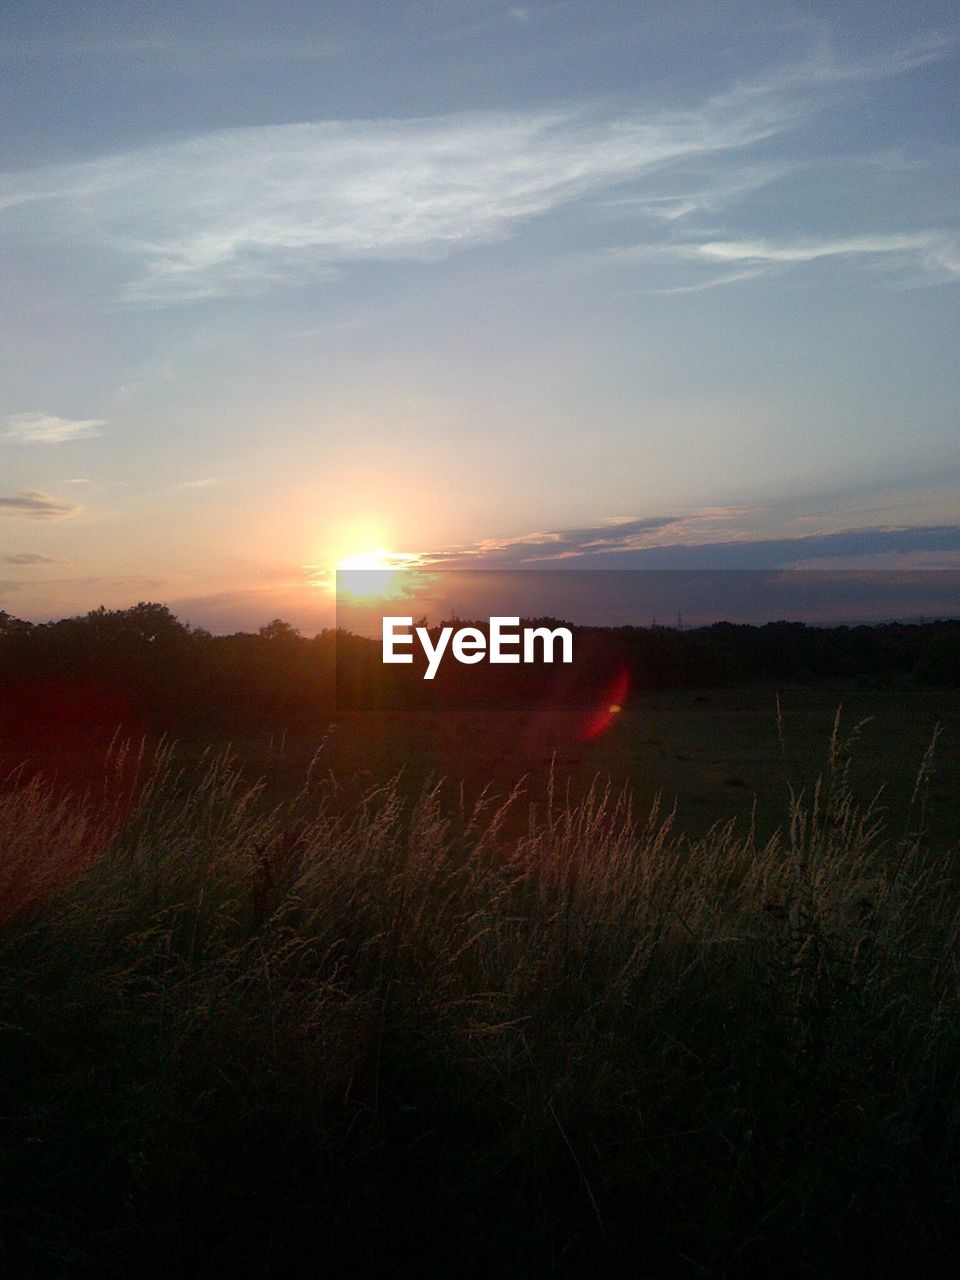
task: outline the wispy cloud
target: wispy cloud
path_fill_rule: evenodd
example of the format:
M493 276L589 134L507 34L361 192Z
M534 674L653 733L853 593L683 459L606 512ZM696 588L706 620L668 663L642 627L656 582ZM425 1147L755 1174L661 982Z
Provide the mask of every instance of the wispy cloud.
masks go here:
M554 564L563 568L565 563L582 562L586 564L599 557L612 553L643 551L665 543L674 544L702 538L708 530L729 526L730 522L751 512L753 508L729 506L705 508L684 514L653 517L618 516L608 517L596 525L564 530L532 532L508 538L483 540L475 544L419 554L418 564L422 566L447 567L547 568Z
M761 241L745 242L718 241L692 246L690 252L709 259L724 262L759 262L782 263L809 262L823 257L866 254L900 253L929 248L934 239L929 233L917 235L902 235L863 237L779 245Z
M107 421L103 419L72 420L40 412L31 412L11 415L1 419L0 439L25 444L58 444L98 436Z
M37 491L22 491L9 496L0 496L0 516L16 517L39 520L55 520L71 516L80 511L80 507Z
M737 113L717 108L650 119L595 120L581 112L542 114L488 113L409 121L322 123L224 131L170 145L0 181L0 208L31 204L52 233L71 234L77 225L92 228L131 261L135 275L126 288L127 299L160 302L250 292L364 259L429 259L505 236L513 226L675 157L745 145L785 126L787 120L774 103L759 103Z
M884 266L907 282L919 284L944 283L960 279L960 230L928 230L893 234L868 234L842 237L800 238L794 240L740 239L679 240L669 243L646 243L607 251L603 256L613 265L632 263L673 264L710 270L710 274L687 283L664 285L656 290L665 293L697 292L754 278L770 271L805 265L828 259L867 260Z
M907 234L860 236L836 239L807 240L790 243L772 243L768 241L714 241L680 248L681 253L723 264L737 263L757 267L772 265L811 263L824 258L865 256L890 258L898 265L917 263L930 274L945 279L960 278L960 234L930 231Z
M791 131L846 85L890 76L944 56L951 46L946 38L933 38L864 63L846 66L821 57L732 88L689 108L636 109L618 114L582 107L546 112L479 112L410 120L336 121L221 130L182 141L0 178L0 211L30 210L31 233L62 238L87 236L114 249L126 267L122 295L129 301L161 303L251 292L313 276L362 260L429 260L507 236L527 221L586 197L599 197L666 166L710 160ZM717 200L764 182L777 167L756 162L719 184ZM645 209L669 222L701 206L707 196L696 192L687 198L647 199Z
M32 567L62 565L68 565L70 561L38 553L19 553L3 557L3 563L20 567Z
M603 197L599 206L609 214L630 217L640 216L662 223L678 223L696 215L714 214L776 182L796 173L800 166L796 162L778 161L749 161L741 156L720 155L701 159L690 165L673 163L665 173L661 167L652 171L648 182L628 194L615 193Z

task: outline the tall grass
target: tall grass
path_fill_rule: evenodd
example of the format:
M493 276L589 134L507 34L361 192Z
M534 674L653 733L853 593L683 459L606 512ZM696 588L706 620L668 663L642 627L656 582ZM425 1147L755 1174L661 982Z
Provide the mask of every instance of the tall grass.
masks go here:
M173 750L114 755L104 793L65 799L40 781L8 786L0 799L0 875L9 906L0 938L2 1260L14 1276L455 1275L672 1277L758 1275L953 1275L957 1241L960 904L954 851L927 849L921 826L925 760L908 816L854 798L838 719L824 775L813 794L790 796L782 829L766 843L730 822L693 841L674 831L669 813L635 814L630 796L598 782L580 802L549 788L466 804L454 785L435 785L409 800L395 778L344 812L335 782L312 769L299 795L270 808L228 754L211 755L199 784L178 779Z

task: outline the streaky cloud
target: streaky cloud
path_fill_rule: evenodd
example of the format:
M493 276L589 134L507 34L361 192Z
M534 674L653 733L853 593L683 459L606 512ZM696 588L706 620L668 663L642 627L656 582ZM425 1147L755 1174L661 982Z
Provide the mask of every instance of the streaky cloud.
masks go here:
M56 520L77 514L82 509L74 504L68 503L41 492L29 490L20 492L7 496L0 496L0 516L17 517L38 520Z
M68 419L40 412L13 414L1 420L4 426L0 432L0 439L25 444L53 445L99 436L106 423L106 419Z
M524 223L589 196L599 197L666 166L711 160L792 131L848 84L882 79L944 57L954 45L948 36L934 36L874 59L848 66L822 56L731 88L690 107L611 109L581 105L559 110L481 111L412 119L336 120L226 129L118 154L0 176L0 211L30 213L14 220L17 232L65 241L86 238L110 250L120 260L120 297L129 303L161 304L256 292L313 278L359 261L434 260L509 236ZM727 175L716 194L720 201L764 182L777 166L756 163L741 175ZM680 219L710 198L696 193L680 203L647 205Z
M17 553L3 557L3 563L19 567L34 567L60 565L67 565L71 561L38 553Z
M651 517L616 516L608 518L598 525L555 531L539 531L502 539L486 539L470 547L460 547L422 554L420 563L433 566L487 567L538 566L546 567L555 562L580 560L589 561L611 552L640 551L666 540L690 537L694 530L713 527L746 513L751 509L740 507L710 507L688 514Z
M955 245L956 237L936 232L866 236L778 244L760 240L751 242L723 241L706 242L690 247L688 251L703 258L723 263L780 264L806 263L829 257L857 255L908 254L940 254L944 249Z
M784 114L775 105L762 103L737 113L681 112L653 117L598 120L583 112L477 114L404 121L307 123L220 131L170 145L4 179L0 185L0 208L31 205L52 234L71 235L78 221L132 262L135 274L124 290L127 300L162 302L256 291L361 260L439 259L460 248L503 238L513 226L590 193L624 181L665 160L749 144L785 126Z
M890 268L906 284L946 283L960 279L960 230L952 229L774 241L769 239L681 241L639 244L606 251L600 256L614 266L631 264L676 264L714 273L688 283L651 288L652 292L667 294L694 293L755 279L773 270L783 270L831 259L868 259Z

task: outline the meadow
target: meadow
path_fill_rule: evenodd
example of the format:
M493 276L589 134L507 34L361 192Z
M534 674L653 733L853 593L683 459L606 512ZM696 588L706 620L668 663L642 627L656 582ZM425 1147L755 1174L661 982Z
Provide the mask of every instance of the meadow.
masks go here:
M960 898L957 879L956 692L798 686L774 688L660 693L634 701L592 744L571 744L561 725L476 713L435 723L342 721L319 740L276 735L220 747L119 741L82 780L65 764L10 774L0 795L0 1061L2 1261L11 1276L297 1276L314 1274L617 1277L955 1275L960 1118Z

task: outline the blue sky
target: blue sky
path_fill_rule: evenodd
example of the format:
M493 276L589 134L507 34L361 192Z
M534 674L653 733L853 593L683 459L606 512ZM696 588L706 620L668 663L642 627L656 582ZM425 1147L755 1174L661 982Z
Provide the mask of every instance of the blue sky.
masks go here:
M162 598L190 620L218 629L256 626L278 613L310 631L327 620L329 568L349 557L400 554L443 565L953 567L960 565L957 315L960 279L959 22L954 4L376 3L7 6L0 18L0 254L4 340L0 362L0 607L31 619Z

